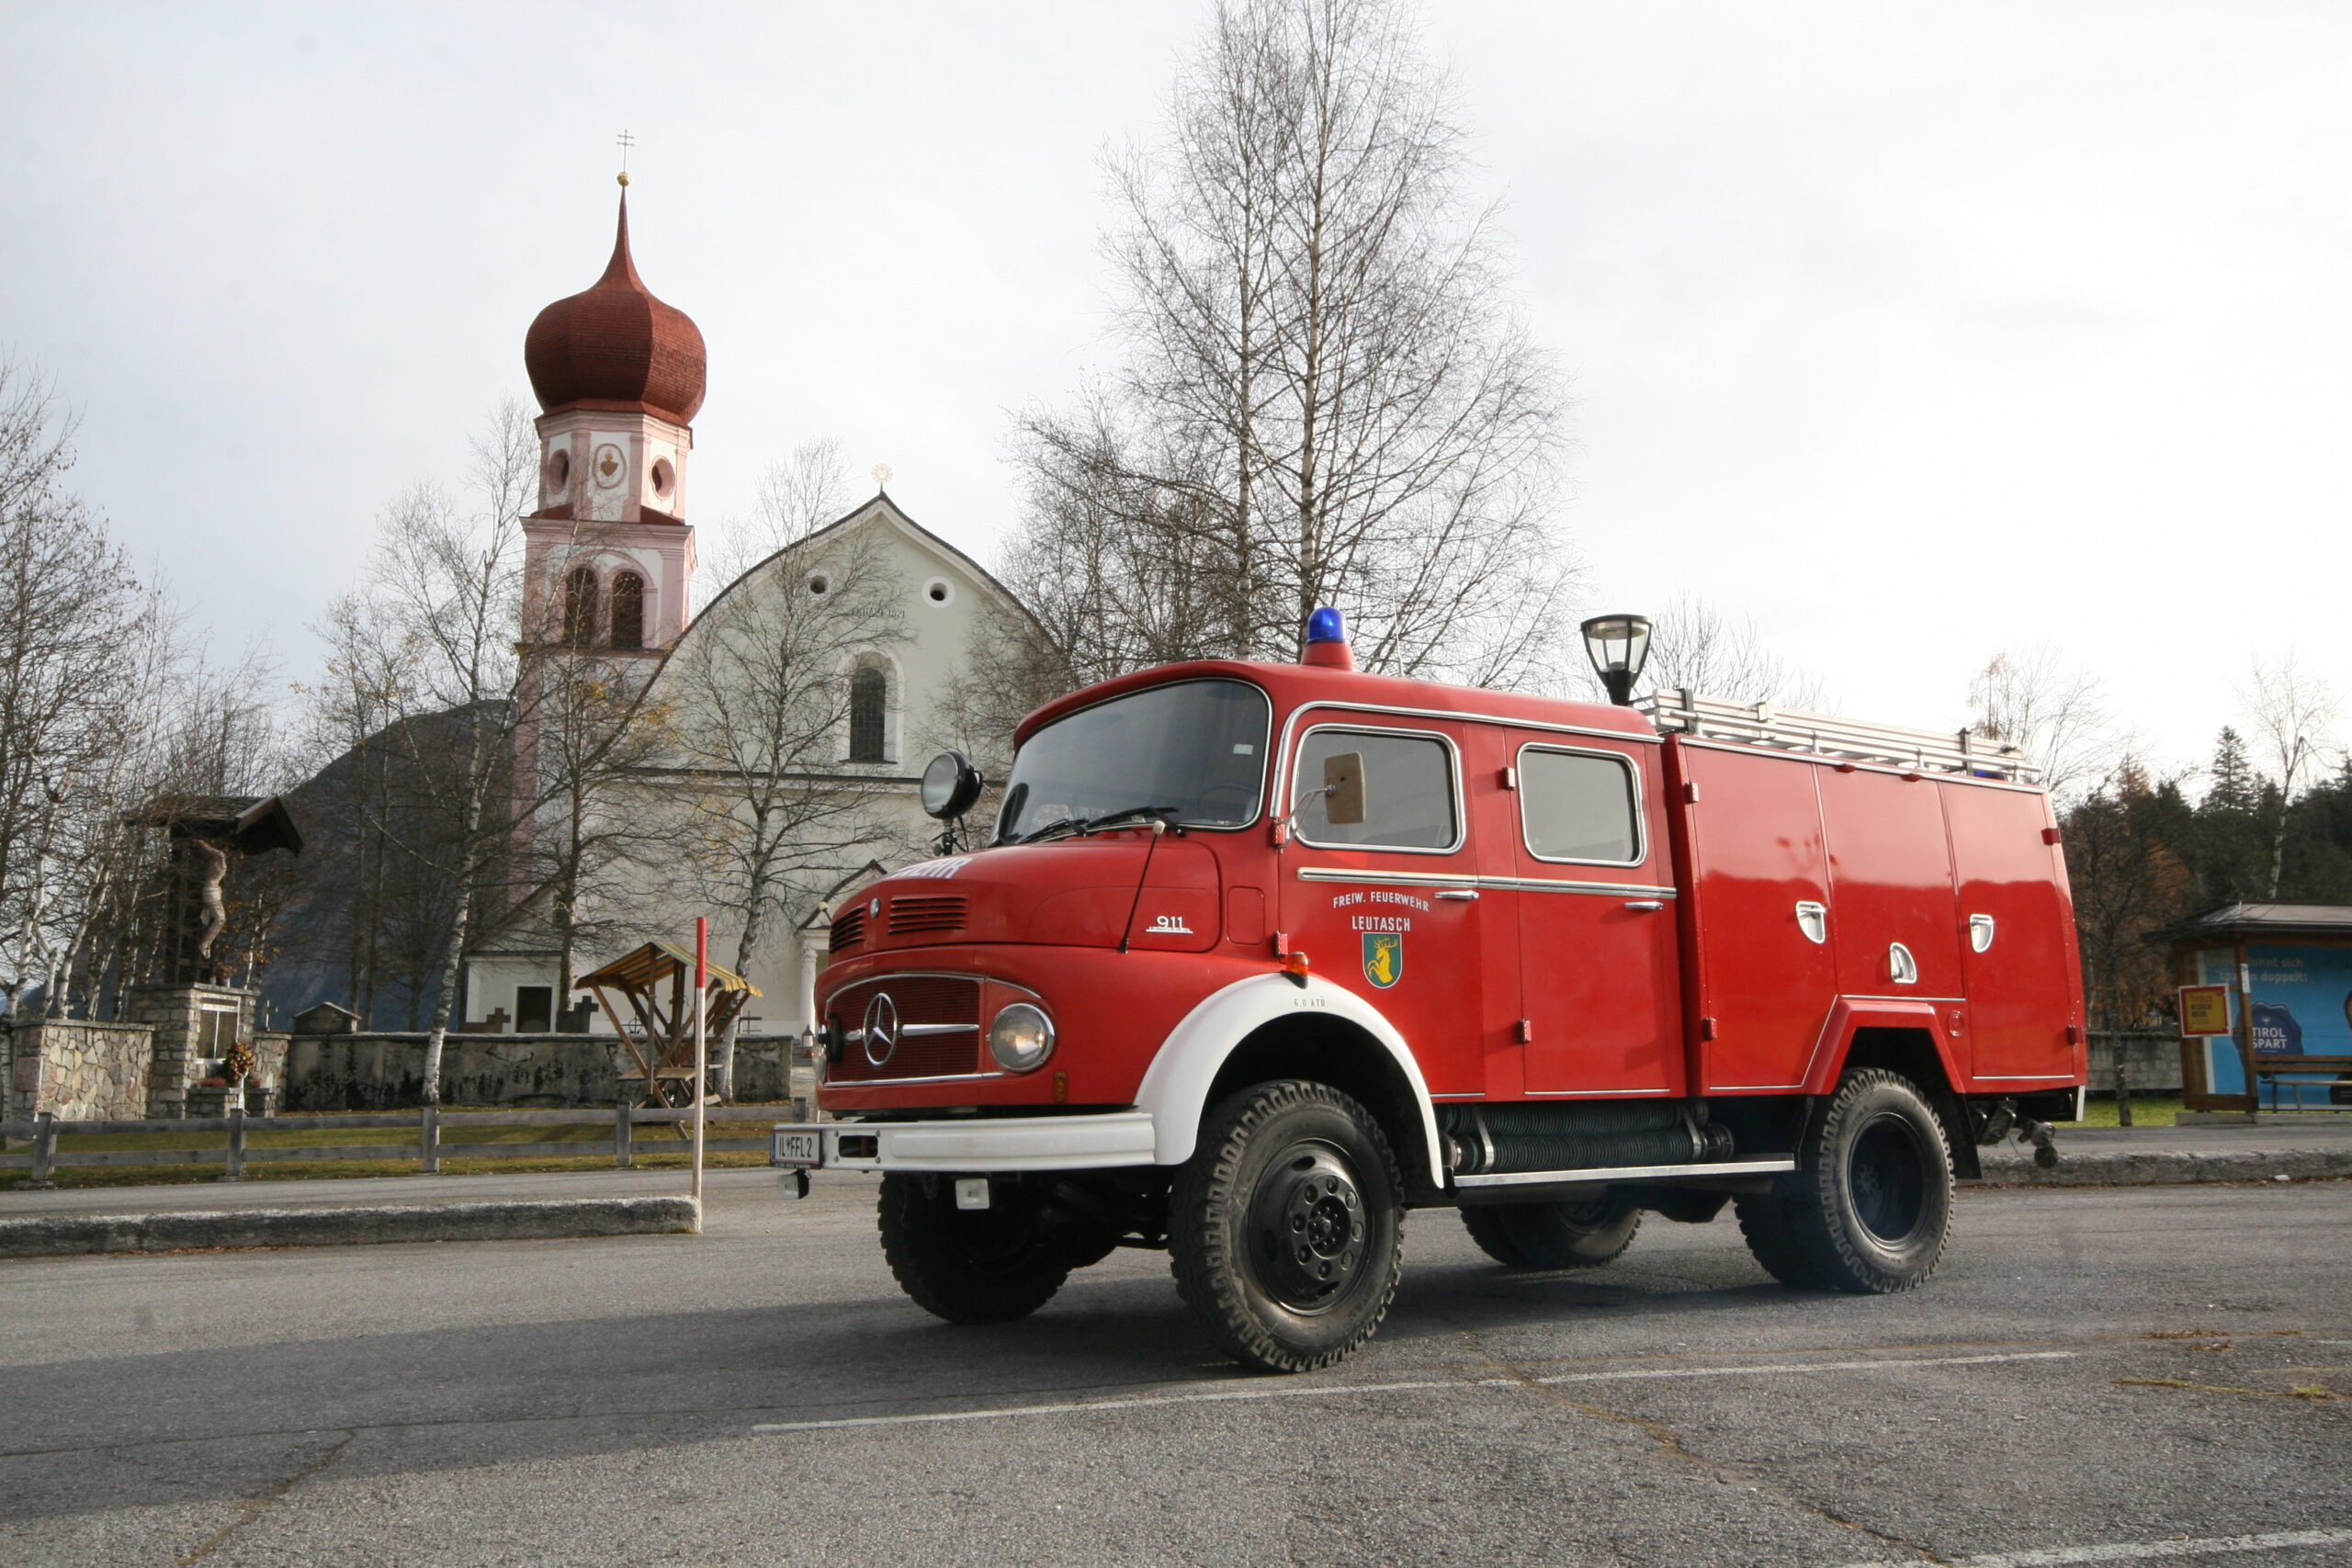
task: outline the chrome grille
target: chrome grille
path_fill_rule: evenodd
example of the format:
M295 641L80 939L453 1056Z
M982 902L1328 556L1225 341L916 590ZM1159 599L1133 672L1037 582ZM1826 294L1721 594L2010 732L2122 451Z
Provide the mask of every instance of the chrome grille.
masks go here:
M838 992L827 1005L828 1042L838 1049L826 1072L831 1081L867 1081L972 1074L982 1070L978 980L963 976L897 975L859 982ZM879 1049L868 1036L869 1018L895 1037L877 1065L868 1052ZM876 999L888 996L887 1008Z
M888 931L894 936L958 930L967 922L967 900L964 896L900 896L890 900L888 916Z

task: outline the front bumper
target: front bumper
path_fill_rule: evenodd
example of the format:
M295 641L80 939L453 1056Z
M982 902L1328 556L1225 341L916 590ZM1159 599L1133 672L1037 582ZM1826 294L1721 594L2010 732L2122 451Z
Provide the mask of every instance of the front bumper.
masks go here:
M963 1173L1098 1169L1152 1165L1156 1135L1151 1114L1141 1110L1114 1112L1042 1117L963 1118L920 1122L778 1123L772 1134L772 1165L808 1168L808 1162L782 1156L786 1134L817 1134L821 1151L820 1168L861 1170Z

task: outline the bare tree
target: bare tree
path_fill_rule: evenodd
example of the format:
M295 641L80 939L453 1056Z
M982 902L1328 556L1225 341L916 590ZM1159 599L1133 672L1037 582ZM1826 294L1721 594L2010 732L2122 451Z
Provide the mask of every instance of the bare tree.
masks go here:
M1764 644L1752 618L1733 619L1702 596L1687 592L1676 595L1656 618L1643 682L1652 693L1683 688L1698 694L1815 711L1826 705L1826 692L1819 676L1783 659Z
M517 783L517 807L524 822L521 885L506 923L543 922L558 951L558 998L571 998L578 951L628 927L628 892L637 873L664 864L683 847L676 822L662 814L629 809L624 796L639 771L660 761L671 744L666 705L646 700L646 676L654 666L645 659L538 644L522 686L529 719L523 750L527 773Z
M10 1012L27 989L41 990L52 1010L66 1005L60 981L74 944L96 868L72 863L121 807L108 784L122 753L120 660L153 630L141 620L148 604L121 549L108 541L103 519L64 483L73 463L74 423L47 378L12 360L0 359L0 1003Z
M748 518L729 519L711 557L721 586L734 581L756 565L845 514L852 504L850 485L838 440L824 436L797 445L787 457L771 462L763 471Z
M893 839L873 793L844 768L855 663L905 640L902 587L877 540L854 535L813 559L752 574L707 607L673 654L662 688L669 695L675 774L691 802L705 894L736 926L735 967L746 970L778 915ZM718 1057L718 1092L731 1096L734 1032L730 1027Z
M377 546L357 588L334 601L320 631L330 647L332 678L321 694L323 719L363 750L377 753L378 773L399 786L371 800L385 847L428 874L423 885L447 918L416 923L433 935L428 1039L423 1070L425 1103L438 1104L440 1065L469 937L481 919L502 912L507 894L502 883L514 824L514 736L526 716L516 637L522 613L524 538L520 524L537 491L537 440L519 405L501 405L476 447L464 502L428 482L401 497L379 520Z
M2098 676L2069 663L2054 645L2041 643L1997 652L1972 681L1969 694L1973 734L2019 749L2042 770L2044 784L2063 806L2078 798L2083 789L2106 773L2113 757L2129 747L2115 730Z
M2340 696L2330 683L2302 664L2296 650L2291 648L2278 658L2252 660L2246 682L2233 689L2254 738L2274 770L2277 798L2271 831L2267 897L2277 900L2283 875L2289 816L2300 785L2307 782L2334 741L2334 728L2341 711Z
M1110 171L1123 225L1108 243L1123 291L1115 320L1125 363L1069 412L1034 412L1019 425L1029 510L1007 558L1008 581L1038 612L1063 665L1082 681L1161 659L1214 655L1291 659L1309 611L1334 603L1351 612L1358 660L1370 670L1509 685L1558 678L1558 617L1574 570L1550 515L1561 390L1510 296L1492 217L1465 199L1464 136L1446 81L1423 61L1411 29L1390 0L1235 0L1218 7L1203 45L1178 81L1163 147L1117 159Z

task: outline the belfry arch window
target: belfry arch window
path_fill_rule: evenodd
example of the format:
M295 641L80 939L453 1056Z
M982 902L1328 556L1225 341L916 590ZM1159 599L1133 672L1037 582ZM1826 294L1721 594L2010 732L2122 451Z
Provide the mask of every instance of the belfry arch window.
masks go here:
M610 622L610 642L615 649L634 649L645 647L645 585L643 578L636 571L623 571L615 579L611 592Z
M597 631L599 587L597 577L593 568L583 565L571 570L565 579L562 631L563 641L573 647L585 648L593 645Z
M849 761L863 763L879 763L887 761L886 749L888 694L888 678L886 670L873 664L862 664L851 671L849 688Z

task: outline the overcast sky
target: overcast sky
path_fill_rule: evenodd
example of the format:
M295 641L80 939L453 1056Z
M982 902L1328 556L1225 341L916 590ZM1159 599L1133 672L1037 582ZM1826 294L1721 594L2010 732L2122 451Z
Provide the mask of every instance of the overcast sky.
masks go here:
M2352 422L2352 6L2330 4L1463 4L1427 9L1429 48L1455 73L1487 192L1503 200L1535 332L1574 379L1565 524L1588 568L1588 608L1656 608L1684 589L1755 620L1772 647L1819 671L1846 713L1896 722L1958 723L1968 675L2001 645L2049 637L2103 676L2120 714L2175 761L2201 760L2249 655L2288 648L2352 686L2346 499ZM616 131L632 130L634 252L648 285L701 325L712 367L690 479L693 521L710 530L744 509L761 467L804 438L836 435L859 477L879 461L912 515L987 562L1014 513L1007 411L1061 399L1105 357L1101 149L1149 135L1204 13L1196 4L229 6L7 4L0 82L0 344L49 369L84 416L78 483L213 626L222 650L266 637L296 679L318 658L306 626L361 559L374 513L406 483L459 470L467 440L499 399L528 397L520 345L538 308L594 280L610 245Z

